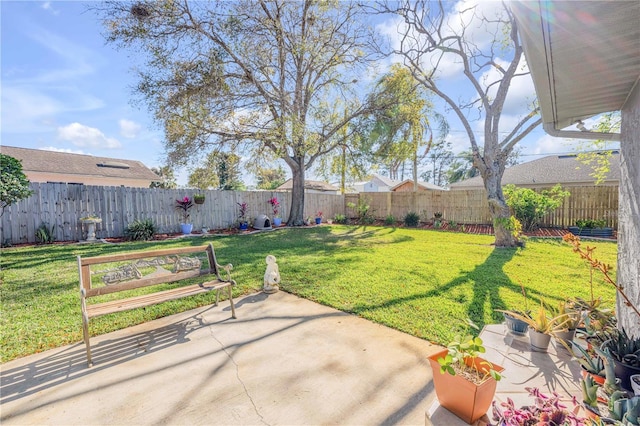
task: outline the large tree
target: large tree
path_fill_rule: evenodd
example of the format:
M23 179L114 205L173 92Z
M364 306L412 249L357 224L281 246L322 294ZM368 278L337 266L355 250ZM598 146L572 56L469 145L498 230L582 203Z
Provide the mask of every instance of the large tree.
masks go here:
M326 0L284 1L249 0L200 2L185 0L160 0L162 1L110 2L94 7L102 13L108 41L130 49L145 60L137 89L165 129L167 154L176 164L187 164L191 155L213 149L246 149L253 157L269 150L291 168L293 182L291 210L288 225L303 225L305 172L318 158L338 147L343 139L335 136L344 124L367 111L356 92L357 78L372 58L371 33L362 9L350 2Z
M510 10L504 3L488 2L481 3L415 0L381 2L376 10L397 15L399 43L393 49L394 53L401 55L405 63L418 81L444 101L455 114L464 128L469 139L475 166L482 175L495 228L495 245L500 246L515 246L517 242L508 228L509 209L505 202L501 181L509 154L517 143L541 123L536 105L532 106L509 124L501 121L510 88L516 79L527 75L529 70L523 69L524 55L515 20ZM454 87L443 84L443 75L456 72L459 77ZM460 99L458 90L463 85L474 93L470 98ZM479 118L483 123L482 137L476 137L474 122Z
M174 171L170 165L165 165L158 167L152 167L151 169L155 174L159 176L159 180L150 183L150 188L154 188L173 189L177 188L177 183Z
M387 166L391 179L398 179L399 170L407 160L411 162L412 177L414 182L414 191L417 191L418 173L418 162L427 155L433 143L433 124L437 124L441 134L446 134L448 130L448 125L442 116L433 112L433 106L428 97L429 93L414 77L408 69L400 64L394 64L389 71L381 78L373 95L377 101L390 106L374 112L372 130L369 137L374 141L374 156Z
M271 190L275 189L281 185L286 181L286 173L282 166L278 166L277 168L270 168L258 167L255 173L256 177L257 185L256 185L258 189Z

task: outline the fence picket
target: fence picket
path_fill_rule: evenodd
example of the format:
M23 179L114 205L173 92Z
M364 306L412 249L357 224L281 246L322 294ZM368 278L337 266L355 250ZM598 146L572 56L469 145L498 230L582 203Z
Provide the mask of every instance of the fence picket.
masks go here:
M178 233L181 217L175 209L175 200L201 192L205 194L205 203L190 210L190 220L197 232L203 227L218 229L236 225L238 217L238 203L248 202L250 222L259 214L273 215L268 199L276 196L280 203L280 214L286 224L291 206L291 193L274 191L230 191L179 189L108 187L58 183L31 183L33 195L6 208L0 218L2 243L35 243L35 231L42 224L55 225L54 234L57 241L83 240L86 231L78 219L88 215L96 215L104 220L96 228L98 238L121 237L128 224L137 219L151 219L162 233ZM356 217L356 209L348 206L362 200L370 205L370 210L376 219L384 219L390 214L401 221L409 210L418 213L423 221L431 220L435 212L442 212L444 220L465 224L491 224L485 190L462 190L456 191L402 192L387 192L338 195L306 192L304 215L312 218L321 210L326 221L341 213L350 218ZM564 228L575 224L576 219L605 219L608 226L617 228L618 186L580 186L566 188L571 194L558 209L543 219L542 226Z

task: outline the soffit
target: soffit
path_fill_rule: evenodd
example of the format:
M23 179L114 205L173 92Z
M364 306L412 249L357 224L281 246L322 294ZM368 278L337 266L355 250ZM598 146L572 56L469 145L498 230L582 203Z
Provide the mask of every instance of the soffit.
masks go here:
M582 120L604 112L620 110L640 76L640 1L613 1L515 1L512 5L540 104L543 122L552 123L556 129L562 129Z

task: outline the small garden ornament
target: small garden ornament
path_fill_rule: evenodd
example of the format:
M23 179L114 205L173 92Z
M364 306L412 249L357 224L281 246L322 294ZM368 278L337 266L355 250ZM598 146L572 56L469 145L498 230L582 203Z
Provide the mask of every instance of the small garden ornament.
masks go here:
M276 258L272 255L268 255L266 258L266 262L267 266L264 277L264 284L263 291L269 294L276 293L279 289L280 277L279 270L278 266L276 262Z

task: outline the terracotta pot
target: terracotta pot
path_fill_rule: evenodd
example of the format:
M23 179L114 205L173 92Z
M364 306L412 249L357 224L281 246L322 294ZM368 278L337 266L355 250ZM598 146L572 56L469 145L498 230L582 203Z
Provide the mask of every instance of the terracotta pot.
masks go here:
M582 377L585 378L590 375L596 383L602 386L604 385L606 378L602 376L589 372L586 370L581 365Z
M531 328L529 330L530 343L532 351L537 352L547 352L551 337L551 335L539 332Z
M432 369L434 385L437 397L441 406L447 409L469 424L473 424L488 411L495 394L497 384L496 380L488 376L479 386L459 376L453 376L448 373L441 373L439 364L437 360L447 355L448 351L446 349L433 355L428 358ZM476 366L480 371L487 372L488 366L483 358L478 357L468 360L467 364ZM494 363L492 367L496 372L502 372L504 368Z

